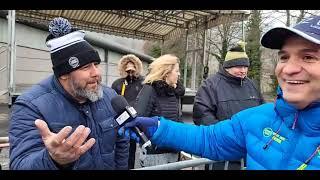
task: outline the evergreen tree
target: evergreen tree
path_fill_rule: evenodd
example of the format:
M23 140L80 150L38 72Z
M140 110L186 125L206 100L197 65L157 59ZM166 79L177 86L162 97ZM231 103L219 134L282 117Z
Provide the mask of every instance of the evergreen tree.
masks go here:
M154 43L154 45L153 43L149 53L148 54L153 57L156 58L161 56L161 48L159 43Z
M259 10L253 10L248 22L246 40L247 44L246 47L246 51L250 60L250 65L248 73L248 76L256 82L259 88L260 82L260 75L261 63L260 59L261 55L260 45L261 29L260 25L261 23L261 11Z

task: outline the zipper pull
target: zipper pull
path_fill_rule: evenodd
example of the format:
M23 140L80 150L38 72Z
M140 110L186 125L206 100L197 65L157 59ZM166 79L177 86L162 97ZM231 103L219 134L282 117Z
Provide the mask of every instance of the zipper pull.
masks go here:
M298 170L305 170L305 169L307 166L308 165L304 163L300 165L297 169Z
M294 117L294 121L291 129L294 130L296 125L296 123L298 119L298 112L296 112Z

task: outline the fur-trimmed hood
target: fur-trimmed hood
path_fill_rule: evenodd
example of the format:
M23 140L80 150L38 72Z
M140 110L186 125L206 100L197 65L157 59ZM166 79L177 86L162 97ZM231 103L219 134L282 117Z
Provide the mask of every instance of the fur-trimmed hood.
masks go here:
M135 77L139 77L143 72L143 68L141 60L136 56L132 54L129 54L124 56L119 60L118 67L119 73L122 78L128 77L126 76L128 75L127 72L125 70L128 63L131 62L134 64L136 70L134 75Z

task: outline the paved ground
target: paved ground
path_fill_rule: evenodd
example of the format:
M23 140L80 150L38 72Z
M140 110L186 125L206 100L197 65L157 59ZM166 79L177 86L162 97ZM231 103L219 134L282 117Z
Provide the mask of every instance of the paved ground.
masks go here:
M183 115L182 119L185 123L194 124L192 119L193 105L183 105L182 109Z
M9 168L9 148L5 148L1 150L0 153L0 163L2 170L8 170Z

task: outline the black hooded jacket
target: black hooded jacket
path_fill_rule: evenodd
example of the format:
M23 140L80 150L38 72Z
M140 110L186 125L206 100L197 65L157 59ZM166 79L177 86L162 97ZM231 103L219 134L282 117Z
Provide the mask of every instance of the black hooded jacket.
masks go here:
M126 84L124 95L125 98L128 102L130 106L134 106L135 101L137 96L141 89L142 89L143 85L142 83L144 79L142 76L137 77L132 77L127 76L126 78L120 78L113 82L112 87L117 93L117 94L121 95L122 85L123 83L127 83Z
M153 82L152 84L144 84L143 87L137 97L134 108L135 108L139 116L149 117L158 116L162 116L171 120L178 122L182 122L181 119L182 116L180 100L181 96L183 96L185 92L185 89L180 81L178 81L176 89L169 85L164 81L161 80ZM155 148L151 151L148 151L147 154L175 153L177 152L169 148Z
M247 77L243 79L233 76L226 72L226 69L220 68L218 73L215 74L206 79L198 90L195 98L193 110L193 120L196 125L207 125L214 124L221 120L229 119L233 115L238 112L245 109L263 104L264 102L262 95L256 87L252 80Z

